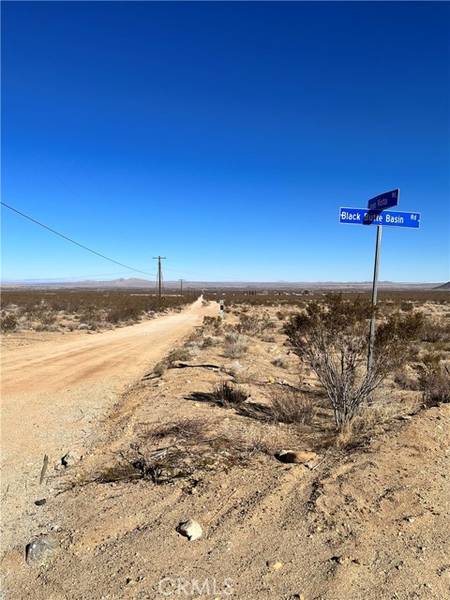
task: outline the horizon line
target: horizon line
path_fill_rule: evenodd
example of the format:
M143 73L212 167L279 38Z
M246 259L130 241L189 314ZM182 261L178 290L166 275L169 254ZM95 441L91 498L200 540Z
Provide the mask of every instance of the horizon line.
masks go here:
M183 279L184 284L208 283L211 284L269 284L273 285L280 284L296 284L294 285L313 284L372 284L372 280L264 280L226 279L222 280L218 279ZM131 278L98 279L42 278L9 279L1 280L0 285L10 284L41 283L48 283L54 285L60 283L97 283L97 284L118 282L137 281L152 285L156 285L156 281L144 278L130 277ZM379 284L385 283L407 285L426 285L447 283L447 279L437 281L435 280L430 281L380 280ZM169 279L164 282L166 285L171 284L179 284L179 279Z

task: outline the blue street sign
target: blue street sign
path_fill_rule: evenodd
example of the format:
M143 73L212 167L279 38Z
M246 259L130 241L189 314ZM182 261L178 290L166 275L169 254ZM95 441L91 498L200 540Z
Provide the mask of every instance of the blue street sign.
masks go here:
M368 210L381 210L389 208L398 205L399 195L400 189L396 189L391 191L381 194L373 198L368 201Z
M402 227L419 228L420 222L420 213L414 212L406 212L371 210L356 208L339 208L339 222L346 224L375 225L381 225Z

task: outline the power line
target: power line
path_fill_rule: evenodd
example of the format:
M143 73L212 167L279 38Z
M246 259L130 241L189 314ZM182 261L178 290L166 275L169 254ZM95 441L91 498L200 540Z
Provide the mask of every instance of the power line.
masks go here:
M47 230L56 235L91 253L111 262L132 271L147 275L152 275L151 273L140 270L120 262L107 256L88 247L74 240L67 236L44 224L30 216L9 205L2 201L0 201L3 206L23 217Z

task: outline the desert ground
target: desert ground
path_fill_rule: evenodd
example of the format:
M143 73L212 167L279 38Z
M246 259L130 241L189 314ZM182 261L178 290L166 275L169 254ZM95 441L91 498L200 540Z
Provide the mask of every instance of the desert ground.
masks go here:
M326 392L314 372L294 351L286 327L292 316L304 312L314 299L307 296L282 298L228 295L224 319L220 319L216 294L128 326L87 330L19 331L4 334L2 354L2 565L4 598L68 599L177 598L301 599L306 600L444 599L450 596L449 525L449 421L450 303L445 291L437 296L385 300L386 315L397 309L403 317L420 312L427 320L414 341L408 360L386 377L347 428L337 431ZM179 525L189 519L201 525L199 539L185 538Z

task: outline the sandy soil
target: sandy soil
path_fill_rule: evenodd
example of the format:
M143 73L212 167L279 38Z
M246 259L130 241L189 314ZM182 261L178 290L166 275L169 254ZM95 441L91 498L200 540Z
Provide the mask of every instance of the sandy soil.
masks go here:
M92 416L96 434L82 458L61 472L49 472L42 485L27 496L26 528L17 526L3 560L5 598L47 600L153 599L174 598L266 600L444 600L450 596L449 526L450 470L450 405L418 411L416 392L399 390L391 380L381 391L387 406L396 405L387 422L375 426L363 443L343 450L329 444L330 420L325 411L312 426L295 428L264 420L258 407L266 405L272 389L298 384L299 368L297 359L286 349L279 322L266 335L248 336L246 354L237 360L224 355L223 336L212 334L212 345L203 346L201 337L188 343L192 356L189 368L171 368L157 376L143 366L149 373L124 391L112 407L92 386L85 392L111 408L100 418ZM143 457L175 445L199 466L187 476L156 483L149 478L108 480L106 476L137 454ZM255 409L243 412L233 407L219 406L202 398L223 380L234 379L251 395L247 403ZM58 546L46 565L38 566L24 562L24 545L38 535L52 535ZM319 457L313 466L283 464L264 448L287 448L316 451ZM176 532L177 524L188 517L197 520L203 528L203 538L191 543ZM190 433L185 441L181 432L155 437L154 432L180 422L200 423L200 434ZM191 445L196 434L207 439L200 451ZM38 493L48 501L39 508L32 503ZM231 454L234 442L243 438L247 445L237 444L238 455ZM283 356L284 368L275 365L273 358ZM308 374L304 374L304 385L315 385ZM36 464L32 475L36 479L40 465ZM224 444L220 442L224 433L230 436Z
M205 315L218 313L214 304L204 308L200 299L182 311L131 326L96 334L77 333L69 335L54 334L46 337L38 333L34 344L29 333L27 346L5 343L2 349L2 402L1 406L2 496L3 547L7 547L16 534L25 510L39 493L39 477L44 455L48 455L50 471L59 459L68 452L80 456L93 440L93 428L98 428L102 418L113 405L126 385L131 383L155 363L178 341L190 332L195 325L199 325Z

